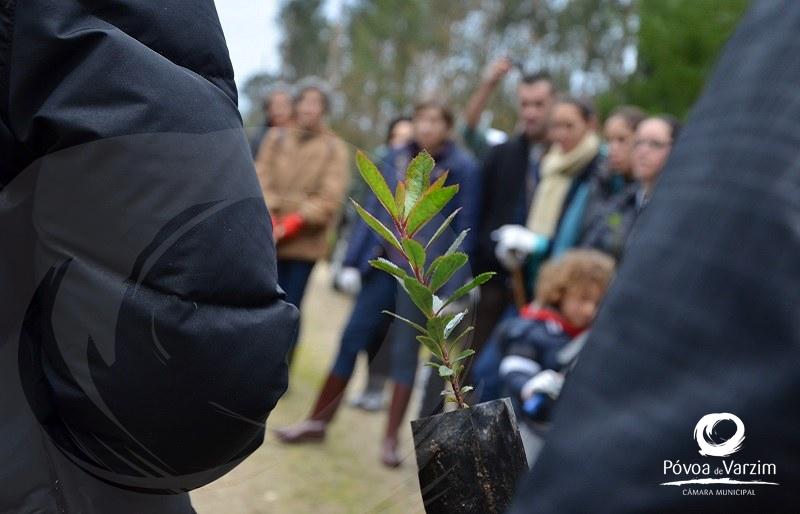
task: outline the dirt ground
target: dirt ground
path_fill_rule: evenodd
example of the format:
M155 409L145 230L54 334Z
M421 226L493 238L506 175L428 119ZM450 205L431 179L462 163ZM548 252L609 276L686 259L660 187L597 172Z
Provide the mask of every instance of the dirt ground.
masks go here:
M343 405L324 443L296 446L280 445L272 433L268 433L261 448L225 477L190 494L198 514L364 514L368 513L411 514L424 512L416 474L416 466L409 424L405 423L401 443L406 456L402 467L393 471L386 468L379 463L379 447L386 420L384 412L371 414ZM329 274L326 266L318 265L313 275L303 309L303 325L301 341L291 373L289 391L278 404L268 421L268 430L298 421L306 415L335 354L339 336L349 314L352 302L350 298L335 292L329 287ZM357 374L348 390L348 399L360 390L364 381L364 364L359 362ZM415 402L411 404L410 412L416 412Z

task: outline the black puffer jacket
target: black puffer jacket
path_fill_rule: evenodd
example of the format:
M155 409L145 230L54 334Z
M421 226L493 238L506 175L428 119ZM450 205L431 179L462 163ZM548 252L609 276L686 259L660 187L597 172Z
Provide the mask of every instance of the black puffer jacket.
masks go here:
M185 491L207 483L230 470L261 444L266 418L286 388L286 352L297 332L297 311L284 302L278 285L270 220L260 192L237 107L236 91L226 46L212 0L2 0L0 8L0 336L0 513L190 513L191 505Z

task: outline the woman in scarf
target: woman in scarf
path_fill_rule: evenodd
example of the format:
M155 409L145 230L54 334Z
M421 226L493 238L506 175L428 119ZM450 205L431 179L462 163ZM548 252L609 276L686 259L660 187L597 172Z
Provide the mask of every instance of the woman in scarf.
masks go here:
M550 255L554 241L562 227L564 216L578 193L598 168L600 141L596 131L596 119L592 107L585 102L571 97L562 97L554 107L550 123L550 135L553 145L543 159L533 202L530 209L526 225L506 225L497 230L494 235L497 242L495 253L500 263L509 270L519 270L531 256L531 275L529 283L533 281L537 264Z
M564 219L571 206L599 167L600 155L600 141L596 131L596 121L593 110L587 103L572 97L562 97L554 104L549 125L549 135L552 145L542 160L532 203L529 211L526 225L504 225L492 234L496 242L495 253L499 262L515 276L513 286L518 308L527 303L526 290L533 291L539 265L553 254L554 243L560 239L559 233L564 229ZM498 345L488 343L478 355L472 369L472 381L480 386L480 401L486 401L500 397L502 392L498 368L502 357ZM522 272L525 263L526 276Z

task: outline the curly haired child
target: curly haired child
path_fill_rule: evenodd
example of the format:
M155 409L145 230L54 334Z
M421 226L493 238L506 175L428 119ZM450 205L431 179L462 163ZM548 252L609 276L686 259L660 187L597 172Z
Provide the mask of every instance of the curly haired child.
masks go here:
M582 342L578 342L579 336L589 328L613 275L614 261L606 255L594 250L572 250L545 264L539 274L534 302L521 309L519 316L503 323L495 330L503 357L500 366L500 376L507 391L526 415L540 421L546 418L550 399L557 397L563 382L563 370L575 359Z

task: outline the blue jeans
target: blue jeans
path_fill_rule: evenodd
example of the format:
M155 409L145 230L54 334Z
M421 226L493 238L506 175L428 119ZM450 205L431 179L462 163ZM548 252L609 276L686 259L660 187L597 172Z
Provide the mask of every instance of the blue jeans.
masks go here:
M289 260L278 260L277 264L278 270L278 282L280 286L286 293L286 301L299 309L303 299L310 276L316 262L311 261ZM299 336L293 345L289 350L287 357L289 364L293 361L295 348L299 340ZM302 319L302 310L299 311Z
M387 310L415 320L421 316L403 291L398 294L397 280L390 275L378 270L369 270L363 278L362 288L356 299L354 307L341 338L339 350L331 372L336 376L343 379L349 379L355 367L358 353L377 341L382 340L388 329L390 336L388 340L391 345L391 379L397 383L412 386L415 378L418 361L419 344L416 339L416 331L402 322L395 320L381 311Z
M295 305L299 310L315 262L311 261L290 260L278 260L277 264L278 272L278 281L280 286L286 293L286 302Z

